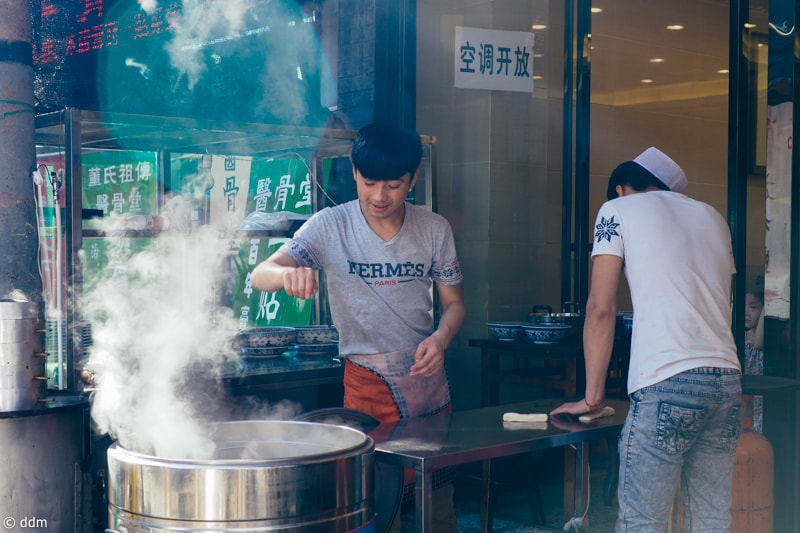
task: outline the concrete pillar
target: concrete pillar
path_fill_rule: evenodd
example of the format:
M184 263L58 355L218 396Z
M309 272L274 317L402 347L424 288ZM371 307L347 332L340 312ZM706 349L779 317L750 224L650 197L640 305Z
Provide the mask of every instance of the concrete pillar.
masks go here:
M0 3L0 298L6 298L12 290L20 290L29 300L39 302L42 296L42 285L37 266L38 233L32 176L35 158L32 51L29 0L6 0Z

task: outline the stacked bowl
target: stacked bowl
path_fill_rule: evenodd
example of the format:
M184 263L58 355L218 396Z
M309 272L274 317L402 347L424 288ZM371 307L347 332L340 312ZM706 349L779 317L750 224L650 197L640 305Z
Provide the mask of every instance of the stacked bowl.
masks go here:
M487 322L487 325L492 335L497 339L503 341L511 341L524 338L525 334L521 323L509 322Z
M568 324L550 323L544 323L542 324L526 324L522 325L525 335L536 344L555 344L561 341L566 337L572 326Z
M297 326L294 328L296 333L294 348L300 356L319 356L335 354L338 347L339 335L337 329L332 325L311 325L307 326Z
M236 334L236 338L242 357L255 358L277 357L290 348L296 337L296 329L292 327L276 326L268 327L254 327L241 330Z

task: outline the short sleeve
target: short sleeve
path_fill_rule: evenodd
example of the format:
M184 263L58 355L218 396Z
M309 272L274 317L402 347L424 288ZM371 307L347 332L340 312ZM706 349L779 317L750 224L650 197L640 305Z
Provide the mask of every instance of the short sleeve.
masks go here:
M454 239L451 228L445 221L444 226L444 240L442 244L438 249L433 261L431 275L431 279L435 282L442 285L459 285L463 280L463 276L457 256Z
M279 251L288 255L296 262L298 266L319 270L323 268L323 259L319 251L315 246L314 242L324 242L325 226L325 218L328 214L327 208L314 215L299 228L291 240L282 245Z
M611 202L606 202L601 206L596 219L593 231L594 231L592 257L599 255L614 255L620 257L624 257L624 228L618 212Z

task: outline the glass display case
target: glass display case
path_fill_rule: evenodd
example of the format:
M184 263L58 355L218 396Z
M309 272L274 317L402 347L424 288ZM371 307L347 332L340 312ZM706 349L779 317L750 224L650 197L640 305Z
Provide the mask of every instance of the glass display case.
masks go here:
M228 314L239 329L252 326L326 324L331 323L322 276L320 295L307 302L288 297L283 291L267 294L253 289L249 283L250 272L293 234L303 221L320 209L357 198L348 155L357 132L351 130L221 122L68 109L35 117L38 173L44 178L36 187L40 238L40 263L44 291L49 383L52 388L71 390L82 388L80 377L86 354L93 341L92 323L84 318L85 293L102 280L118 277L130 294L141 288L131 270L135 257L155 247L175 248L186 278L192 279L201 267L196 260L198 251L211 248L210 240L224 240L224 249L214 260L224 275L214 277L214 313ZM423 157L419 181L408 201L434 210L435 138L423 136ZM170 297L155 297L149 305L162 308ZM141 305L123 301L119 305L128 305L138 311ZM212 228L216 237L210 238L202 230Z

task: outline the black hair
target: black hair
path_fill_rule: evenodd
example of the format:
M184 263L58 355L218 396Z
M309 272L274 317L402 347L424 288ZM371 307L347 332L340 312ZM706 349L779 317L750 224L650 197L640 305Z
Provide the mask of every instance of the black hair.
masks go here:
M616 190L616 186L623 186L627 185L636 191L643 191L651 187L655 187L661 190L669 190L669 187L657 178L653 174L637 163L633 161L628 161L619 165L612 173L609 179L607 190L607 199L611 200L618 197Z
M756 297L762 306L763 306L765 302L764 298L764 294L763 290L755 288L752 288L748 290L747 289L746 294L751 294Z
M413 175L419 167L422 156L422 143L418 133L410 129L404 129L376 123L372 123L360 129L353 144L350 157L353 167L360 172L362 176L371 180L382 181L396 180L408 173Z

